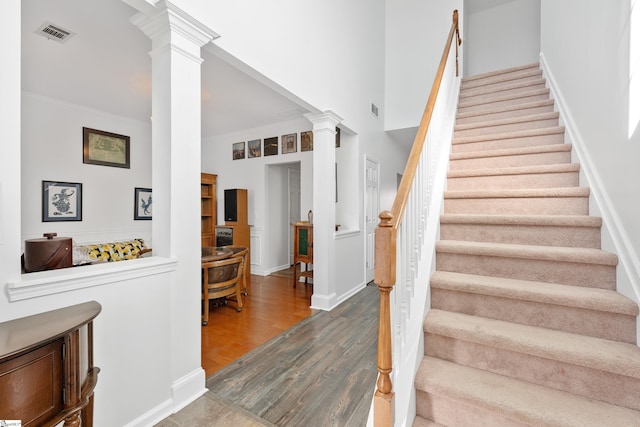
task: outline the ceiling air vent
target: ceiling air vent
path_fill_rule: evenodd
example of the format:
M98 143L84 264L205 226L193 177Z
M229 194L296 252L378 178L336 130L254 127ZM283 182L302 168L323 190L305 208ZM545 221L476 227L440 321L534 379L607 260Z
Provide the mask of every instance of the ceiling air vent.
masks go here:
M49 22L45 22L34 32L50 40L54 40L59 42L64 43L70 38L76 34L61 27L62 26L55 25Z

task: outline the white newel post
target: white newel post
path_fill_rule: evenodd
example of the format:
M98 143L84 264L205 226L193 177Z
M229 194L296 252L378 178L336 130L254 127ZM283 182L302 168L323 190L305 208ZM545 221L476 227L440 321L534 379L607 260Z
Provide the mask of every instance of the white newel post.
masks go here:
M331 110L321 113L304 115L313 125L313 137L314 141L313 156L313 250L314 262L313 293L311 304L313 308L328 310L334 307L337 303L335 269L335 239L335 193L336 189L335 176L335 141L336 127L343 119Z
M169 314L171 318L171 372L173 408L177 410L205 391L205 375L201 365L200 347L201 343L200 318L201 287L200 212L201 129L201 47L218 35L168 2L159 2L153 11L137 15L133 20L152 41L152 154L153 212L152 239L153 255L177 259L177 269L171 281Z

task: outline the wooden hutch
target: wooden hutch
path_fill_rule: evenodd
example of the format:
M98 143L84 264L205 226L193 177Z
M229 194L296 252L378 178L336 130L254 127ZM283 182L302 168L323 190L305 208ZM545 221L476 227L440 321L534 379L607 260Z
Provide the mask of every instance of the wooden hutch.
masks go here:
M216 246L215 239L215 227L217 223L216 181L217 177L216 174L201 173L201 246Z

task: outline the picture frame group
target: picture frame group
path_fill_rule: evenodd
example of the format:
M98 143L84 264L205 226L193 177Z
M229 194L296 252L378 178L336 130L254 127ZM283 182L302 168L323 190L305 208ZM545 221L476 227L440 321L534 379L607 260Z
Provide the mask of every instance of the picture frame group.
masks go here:
M232 144L232 160L238 160L249 158L257 158L263 156L272 156L280 154L285 154L296 153L298 150L298 133L290 133L279 136L269 137L262 139L255 139L247 141L245 151L245 142L237 142ZM300 152L304 152L313 151L314 138L312 130L299 132L300 136ZM341 136L340 128L336 126L335 147L339 149Z

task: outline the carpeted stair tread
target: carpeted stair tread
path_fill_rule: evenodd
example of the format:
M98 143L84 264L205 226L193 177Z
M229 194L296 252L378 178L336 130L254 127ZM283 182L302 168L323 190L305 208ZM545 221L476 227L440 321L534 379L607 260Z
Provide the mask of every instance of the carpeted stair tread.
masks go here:
M540 137L552 135L564 135L565 131L565 127L556 126L548 127L536 129L530 129L515 131L492 134L472 136L457 137L452 140L452 145L456 145L474 143L491 141L503 139L511 139L531 137Z
M635 316L639 314L638 306L630 299L614 291L602 289L523 280L441 271L436 271L431 278L431 287L446 290L492 296L571 307Z
M432 394L437 394L492 411L503 413L507 417L523 424L539 426L561 426L600 427L605 426L628 427L637 427L640 419L640 412L536 385L433 358L425 357L421 362L415 382L416 388Z
M558 197L565 198L588 197L591 190L587 187L560 187L558 188L543 188L521 189L502 189L490 190L448 191L444 193L444 199L476 199L517 198L547 198Z
M441 240L436 243L436 252L486 256L491 257L500 257L577 263L603 265L604 266L616 266L619 261L617 255L597 249L589 248L560 247L497 243L487 242L476 242L445 240Z
M489 97L472 98L467 100L460 101L458 105L458 110L462 112L466 111L474 110L495 108L501 105L508 103L520 104L534 101L535 100L540 100L539 97L548 97L550 93L549 88L541 88L516 93L496 94L495 96Z
M524 353L551 360L556 360L588 368L626 376L640 380L640 349L636 345L549 329L434 309L427 314L424 323L425 332L446 336L460 340L468 341L516 352Z
M576 163L567 163L565 164L539 165L514 167L475 169L466 169L449 171L447 177L449 178L472 177L478 177L512 175L540 174L549 173L578 172L580 171L580 165Z
M483 73L471 76L464 77L461 82L461 87L466 87L475 84L483 84L487 82L512 78L518 78L533 72L540 72L539 63L533 63L524 65Z
M536 101L520 104L516 106L508 106L496 107L480 111L473 111L456 114L456 124L462 124L463 121L476 119L480 119L485 116L497 115L503 113L512 113L523 110L523 111L534 110L540 108L549 108L553 109L554 101L550 99L546 100Z
M443 214L440 218L441 223L465 223L484 224L488 225L492 224L511 225L539 225L562 226L585 227L601 227L602 221L601 217L578 215L492 215L470 214Z
M516 80L477 86L472 88L461 88L459 97L459 101L463 103L478 99L484 99L488 100L497 97L501 97L510 94L517 94L545 88L545 81L541 78L524 78Z
M450 156L450 160L457 160L496 157L504 157L509 156L534 154L560 152L570 152L572 148L572 144L554 144L552 145L536 146L493 150L451 153Z
M542 70L536 65L505 73L495 74L488 74L476 76L472 76L464 77L461 82L461 88L465 89L502 82L522 79L536 77L543 78Z
M454 131L470 130L485 127L492 127L510 124L523 123L540 120L555 119L559 119L559 113L555 112L550 112L546 113L541 113L515 117L498 119L466 124L458 124L455 126Z

